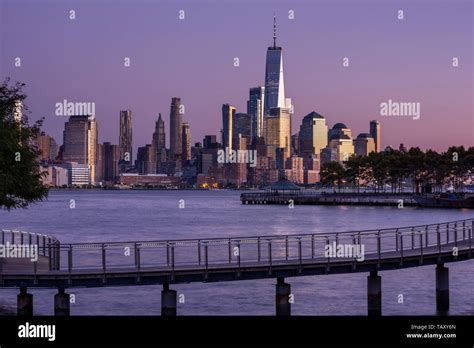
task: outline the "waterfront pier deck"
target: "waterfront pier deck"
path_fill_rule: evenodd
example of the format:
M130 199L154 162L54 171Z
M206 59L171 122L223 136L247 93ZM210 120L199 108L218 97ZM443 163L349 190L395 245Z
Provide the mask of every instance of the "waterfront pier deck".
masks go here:
M299 191L290 193L282 192L260 192L242 193L240 197L242 204L282 204L287 205L291 203L295 205L342 205L397 206L401 204L404 206L420 206L414 199L412 194L406 193L343 193L330 193L311 191Z
M379 272L428 265L436 265L436 279L437 309L445 312L449 307L449 275L446 263L469 260L474 256L474 218L443 223L385 229L324 233L204 239L86 243L62 244L53 237L40 238L34 234L25 234L24 242L39 243L41 268L31 262L31 267L25 266L25 261L17 269L11 265L0 272L0 287L19 287L18 304L18 314L23 315L32 315L32 295L27 293L27 287L59 288L55 299L55 314L60 315L69 315L69 301L65 288L80 287L133 286L162 284L162 315L176 315L176 291L170 289L170 285L181 283L250 280L276 278L276 314L285 316L291 312L291 305L288 301L291 286L284 280L293 277L360 272L369 272L367 287L369 315L381 315L381 277ZM324 253L332 247L340 246L363 246L363 253L339 257L335 254ZM2 235L10 238L18 240L19 231L2 231Z

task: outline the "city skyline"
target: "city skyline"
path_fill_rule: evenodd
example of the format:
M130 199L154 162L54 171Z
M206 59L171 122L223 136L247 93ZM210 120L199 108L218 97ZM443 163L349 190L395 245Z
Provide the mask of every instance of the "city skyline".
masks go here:
M278 45L284 47L287 95L291 95L295 109L292 122L293 135L301 123L302 118L313 110L325 117L330 128L338 122L344 122L354 131L354 135L367 132L367 123L375 118L382 123L382 150L387 144L395 147L402 143L409 147L416 146L438 150L444 149L451 145L472 146L472 106L467 96L472 95L472 79L466 73L472 65L472 54L468 50L469 35L462 29L470 17L460 12L453 12L440 1L429 16L420 4L402 4L396 6L375 7L375 11L382 12L384 17L378 17L376 24L384 28L394 41L393 49L406 46L393 33L400 29L405 35L414 24L409 20L418 14L428 27L422 31L417 27L417 39L427 38L427 34L434 34L434 19L443 14L450 20L449 31L443 23L443 36L457 37L454 44L444 40L440 44L450 47L453 54L432 52L432 42L426 42L425 49L433 53L431 59L420 64L427 56L422 52L416 56L410 55L414 63L409 70L421 70L417 73L405 71L387 74L393 79L387 82L382 79L394 65L389 59L382 65L375 64L372 72L364 61L362 71L359 64L366 59L373 63L373 53L364 56L353 46L349 45L340 56L332 55L331 60L322 52L308 60L305 51L304 39L310 34L302 22L307 14L297 10L301 3L289 6L275 5L275 11L278 21ZM141 68L136 66L144 63L136 55L131 57L131 67L125 68L120 66L126 54L117 54L115 62L104 63L105 71L90 81L99 82L86 84L87 88L73 82L60 87L61 93L48 93L40 98L31 91L41 87L32 82L30 87L31 75L45 78L44 71L27 64L28 60L25 56L21 68L14 67L12 63L16 55L14 51L29 52L6 34L3 41L2 74L27 83L27 103L32 111L32 120L45 116L44 131L58 140L67 119L54 116L54 104L65 99L76 101L92 101L97 104L96 115L100 128L99 141L117 143L118 136L117 115L120 110L132 110L134 134L133 150L152 141L153 125L160 112L166 115L171 97L180 96L186 108L184 117L191 127L193 144L210 134L219 135L221 127L221 104L228 103L236 107L236 113L245 112L250 88L264 85L264 49L272 44L271 22L274 13L268 11L268 7L255 4L256 15L261 19L248 25L258 26L260 30L255 30L251 41L246 41L248 47L245 51L241 41L249 36L245 31L237 32L227 28L218 37L229 33L229 40L214 40L208 54L192 55L197 62L187 60L188 64L184 64L179 54L181 47L173 45L179 69L173 69L176 75L182 76L190 71L190 67L196 68L196 63L208 67L210 63L201 59L213 61L224 77L233 79L230 87L223 84L216 88L212 87L216 81L216 74L209 74L212 69L195 70L181 86L181 90L176 88L177 79L164 79L155 97L149 98L156 88L144 89L140 97L124 95L131 89L130 79L139 78L143 85L149 84L149 80L139 72ZM418 100L422 106L422 116L419 121L398 117L382 117L375 113L366 111L368 106L378 112L379 103L390 99L397 100L399 95L407 101ZM195 37L203 38L202 34L209 33L209 27L200 25L196 18L203 18L203 12L193 13L193 6L184 2L188 15L181 24L178 18L178 7L166 4L169 17L165 22L170 25L181 25L182 32L191 30ZM375 83L387 84L386 93L381 86L370 92L372 102L364 102L361 108L357 93L341 95L348 87L359 87L360 73L369 76L375 74L380 77L372 82L372 86L360 85L367 95ZM123 98L115 99L111 90L102 88L100 80L110 75L109 70L118 71L124 80ZM354 8L348 3L346 7L333 7L324 3L310 7L325 12L334 19L350 19L349 10ZM80 13L92 17L103 5L88 6L84 4L76 4L78 16L70 35L81 36ZM416 80L434 69L433 64L437 68L435 76L444 82L433 95L429 90L430 80ZM68 25L66 7L53 4L49 7L65 18L56 21L43 30L48 31L54 27ZM220 45L227 48L230 41L240 43L241 55L235 44L227 58L217 57L212 47ZM156 69L158 77L162 72L159 67L169 67L169 57L163 54L164 63L158 62L154 65L145 65ZM62 68L52 55L50 63L40 55L35 57L48 67ZM399 6L405 8L407 15L405 22L396 22L396 10ZM195 86L196 80L208 82L210 87L190 90L190 85ZM316 98L308 98L308 89L298 85L307 86L308 80L312 88L317 89ZM32 16L33 3L24 0L25 6L24 16ZM441 125L452 112L459 117L450 117L450 131L446 134L445 127ZM85 64L77 66L75 71L81 71L90 78L86 66L92 62L86 60ZM451 57L455 54L460 58L460 65L454 69L451 65ZM337 21L340 32L334 31L335 38L340 39L345 26ZM4 14L15 10L7 0L3 6ZM320 47L334 49L327 39L322 39ZM289 20L287 13L289 7L294 7L295 19ZM347 55L351 61L349 67L343 68L342 58ZM401 91L406 85L413 90L418 85L417 92L412 94ZM32 34L30 30L20 28L17 36ZM359 39L363 37L367 32L369 27L361 27ZM411 42L407 45L412 48L416 41L403 35L403 39ZM408 78L408 84L404 84L403 77L416 77L414 85ZM6 16L3 26L7 27L14 16ZM406 63L406 54L400 52L396 57ZM115 10L118 17L126 6L122 4ZM233 4L238 15L245 6ZM104 90L99 95L91 92L99 87ZM91 44L105 43L99 39L92 39ZM234 66L234 57L239 57L239 67ZM388 52L377 52L382 60ZM297 65L304 69L304 79ZM183 39L185 35L179 31L178 38ZM396 26L407 26L410 28L396 29ZM317 72L321 79L312 79ZM223 9L218 5L213 13ZM31 18L34 24L40 16ZM170 126L165 117L165 128ZM386 70L383 74L380 69L383 65ZM436 97L444 91L443 98ZM328 88L321 92L321 85ZM88 22L94 22L94 18L88 18ZM4 47L12 47L7 53ZM349 54L352 49L356 56ZM330 67L325 71L321 66ZM154 100L151 104L143 101ZM51 90L57 89L53 83ZM77 77L83 81L88 78ZM229 88L234 92L227 94ZM469 8L469 4L460 2ZM208 79L202 78L207 73Z

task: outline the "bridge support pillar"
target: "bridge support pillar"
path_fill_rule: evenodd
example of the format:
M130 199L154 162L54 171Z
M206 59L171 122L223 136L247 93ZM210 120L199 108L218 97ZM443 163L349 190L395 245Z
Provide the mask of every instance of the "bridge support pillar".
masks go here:
M70 314L70 295L66 293L64 288L60 287L59 289L58 287L58 292L54 297L54 315L57 316L69 316Z
M290 301L291 289L291 285L284 282L284 278L278 276L276 287L276 316L291 316L291 305Z
M25 287L20 287L20 294L17 295L17 315L20 316L33 316L33 295L28 293L27 292L27 288Z
M377 271L371 271L369 276L367 278L367 288L368 310L368 316L381 316L382 312L382 296L381 277L377 275Z
M168 284L163 284L163 289L161 295L161 315L164 316L176 316L177 312L177 292L174 290L170 290Z
M442 264L438 264L436 268L436 306L438 311L444 312L449 310L449 269Z

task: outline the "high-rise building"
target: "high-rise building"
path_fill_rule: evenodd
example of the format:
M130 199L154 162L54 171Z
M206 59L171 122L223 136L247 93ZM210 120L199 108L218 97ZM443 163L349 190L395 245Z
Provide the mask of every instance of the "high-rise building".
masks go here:
M156 151L156 159L157 167L156 169L157 173L165 173L165 162L167 161L166 152L166 140L165 125L160 112L158 119L155 124L155 131L153 135L152 145Z
M233 141L234 137L233 132L235 113L235 108L228 104L223 104L222 109L222 119L223 123L222 140L222 145L224 149L228 148L228 152L232 150Z
M219 147L219 142L218 144L216 135L206 135L203 140L203 148L206 149L215 149Z
M371 121L370 122L370 134L373 138L375 143L375 150L376 152L380 152L382 148L381 145L381 126L379 121L373 120Z
M309 154L316 154L319 158L321 149L325 148L328 144L328 128L326 124L325 118L321 115L313 111L304 117L301 124L299 134L299 152L302 157L306 156Z
M173 97L171 102L170 111L170 160L175 161L181 159L182 151L182 115L181 108L182 110L181 99L178 97Z
M70 116L68 121L65 123L65 127L63 133L63 145L62 160L65 162L75 162L81 164L87 164L88 144L88 136L89 120L88 116Z
M374 152L375 150L375 143L373 138L370 134L364 133L360 133L354 141L355 154L358 156L367 156L370 152Z
M48 162L49 161L54 161L58 155L58 146L56 142L53 138L42 131L36 138L36 144L38 149L40 153L40 160Z
M190 127L188 123L183 121L182 126L182 159L183 163L191 159L191 138Z
M118 145L114 145L109 142L105 142L102 146L102 151L103 155L102 160L103 160L102 171L103 169L102 176L102 180L107 181L113 182L117 181L119 174L120 147Z
M240 142L240 137L245 137L249 143L251 136L251 118L249 114L243 113L235 113L235 117L233 119L233 149L237 149Z
M132 150L132 114L131 110L120 111L120 119L119 142L121 167L121 172L125 172L127 168L131 168L133 161Z
M95 183L96 179L95 175L97 156L97 144L98 132L95 117L91 116L84 116L71 116L65 124L65 129L63 133L63 147L62 160L65 162L74 162L80 164L84 164L88 166L89 183Z
M352 139L352 131L343 123L337 123L328 131L328 135L329 141L333 138L336 138L345 135Z
M249 93L249 99L247 102L247 112L250 116L251 120L251 139L264 136L264 95L265 87L259 87L250 88Z
M98 136L98 130L97 123L94 116L89 118L88 137L88 149L87 162L89 169L90 183L94 184L97 182L96 173L97 154Z
M266 155L274 159L276 158L276 148L284 148L284 158L285 160L291 156L291 115L288 108L271 108L269 116L266 117L266 134L265 138L268 150Z
M268 47L266 57L265 87L264 92L264 116L269 116L271 108L290 108L290 102L285 96L283 66L282 48L276 45L276 19L274 16L273 39L273 46Z
M139 147L137 153L136 167L140 175L151 174L156 174L156 152L154 148L151 144L148 144L143 147Z

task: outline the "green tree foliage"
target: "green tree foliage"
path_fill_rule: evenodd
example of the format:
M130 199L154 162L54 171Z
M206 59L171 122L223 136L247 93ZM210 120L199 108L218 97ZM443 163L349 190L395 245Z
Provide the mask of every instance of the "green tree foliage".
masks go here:
M366 156L352 156L342 165L336 162L325 163L321 168L321 181L324 186L340 186L345 181L350 184L353 190L359 192L361 184L373 187L375 192L384 190L385 185L390 185L392 193L402 192L404 187L411 185L413 193L436 192L441 192L444 186L451 184L456 192L462 192L464 188L464 181L470 176L474 175L474 146L466 150L463 146L452 146L445 152L441 153L431 150L424 152L417 147L404 151L389 149L379 153L373 152Z
M40 170L38 159L39 151L34 140L38 134L41 126L42 121L38 121L34 125L30 126L26 115L27 109L24 103L26 96L23 92L24 84L19 83L9 86L9 78L4 83L0 85L0 207L8 210L16 208L25 208L31 203L40 201L46 197L48 191L41 181L43 174ZM23 116L21 121L16 121L14 115L19 102L21 103Z

